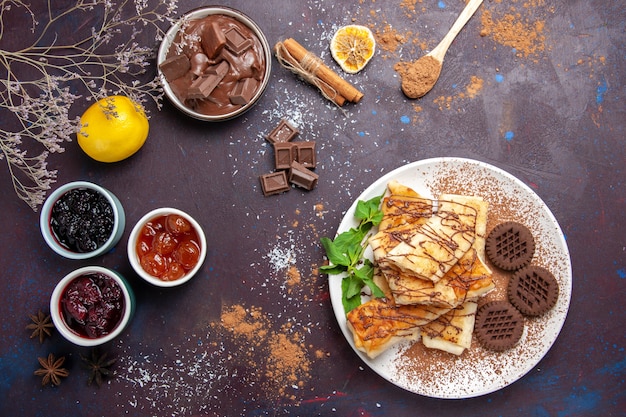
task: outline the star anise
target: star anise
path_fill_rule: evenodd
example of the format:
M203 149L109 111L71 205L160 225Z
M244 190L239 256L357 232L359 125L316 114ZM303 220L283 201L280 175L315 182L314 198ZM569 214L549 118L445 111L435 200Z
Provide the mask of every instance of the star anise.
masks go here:
M38 357L38 360L41 366L41 368L35 371L34 375L43 377L42 382L42 387L50 384L58 386L61 382L60 378L69 376L68 370L61 367L65 361L65 357L63 356L57 359L55 357L51 352L47 358Z
M46 336L51 336L51 331L54 327L54 325L51 321L50 315L45 315L40 309L36 315L28 315L33 322L26 326L26 329L33 330L30 338L38 337L40 342L42 344Z
M90 357L81 356L85 366L90 372L87 384L90 385L94 382L100 387L104 379L114 373L109 368L116 362L117 358L107 358L108 354L106 352L101 355L97 349L92 349Z

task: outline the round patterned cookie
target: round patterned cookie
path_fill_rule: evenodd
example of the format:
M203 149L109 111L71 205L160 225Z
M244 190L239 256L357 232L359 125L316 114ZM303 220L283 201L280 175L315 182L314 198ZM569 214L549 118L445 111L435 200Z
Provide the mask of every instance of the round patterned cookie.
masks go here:
M509 300L522 314L530 316L538 316L543 314L552 308L556 304L559 289L557 280L551 272L544 268L532 265L516 271L510 281L507 289L507 293Z
M504 270L511 271L521 268L530 264L535 251L535 244L533 236L529 229L521 223L511 221L499 224L493 228L487 237L485 247L487 255L494 265Z
M480 307L476 314L475 330L477 338L485 348L496 351L503 351L515 346L522 336L524 325L524 321L523 316L510 302L503 300L489 302Z

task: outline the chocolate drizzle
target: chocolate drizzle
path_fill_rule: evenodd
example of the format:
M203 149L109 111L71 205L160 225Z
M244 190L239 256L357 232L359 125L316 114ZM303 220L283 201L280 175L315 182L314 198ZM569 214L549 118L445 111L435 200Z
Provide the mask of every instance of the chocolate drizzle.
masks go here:
M403 240L388 253L383 263L415 278L429 280L436 282L444 276L458 261L463 254L470 248L476 237L475 227L477 214L475 209L471 206L449 201L439 200L437 209L422 226L413 230L413 234L407 239Z
M373 298L347 313L348 326L353 333L355 346L372 358L397 341L412 341L422 338L424 346L459 355L470 347L478 299L494 288L491 270L483 262L484 243L488 204L480 197L446 194L435 200L420 197L416 192L396 182L389 182L388 187L390 194L382 200L383 217L377 231L369 240L375 264L374 281L385 294L385 298Z

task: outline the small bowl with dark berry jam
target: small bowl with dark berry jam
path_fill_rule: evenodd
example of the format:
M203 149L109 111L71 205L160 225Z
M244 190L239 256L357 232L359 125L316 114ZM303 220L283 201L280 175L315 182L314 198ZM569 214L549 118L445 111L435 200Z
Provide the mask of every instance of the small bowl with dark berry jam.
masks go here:
M161 287L172 287L180 285L191 279L200 269L204 261L207 252L205 235L199 223L187 213L174 208L160 208L149 212L140 219L131 231L128 241L127 251L130 264L138 275L151 284Z
M132 290L122 275L112 270L97 266L88 266L76 270L68 274L57 284L52 294L50 304L51 317L56 328L65 339L79 346L96 346L111 341L122 333L133 315L135 302Z
M86 259L98 256L111 250L119 241L123 234L125 226L125 214L119 199L107 189L93 183L84 181L77 181L63 185L54 191L46 200L42 208L40 219L40 228L45 241L55 252L69 259Z

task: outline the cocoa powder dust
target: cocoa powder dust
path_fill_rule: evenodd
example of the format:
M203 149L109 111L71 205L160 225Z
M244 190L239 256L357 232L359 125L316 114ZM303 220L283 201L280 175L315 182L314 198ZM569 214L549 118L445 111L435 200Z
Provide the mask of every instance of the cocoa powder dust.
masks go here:
M404 94L409 98L418 98L423 96L430 91L438 79L442 68L442 63L430 55L426 55L411 63L403 62L395 63L394 70L400 74L402 82L401 87Z

